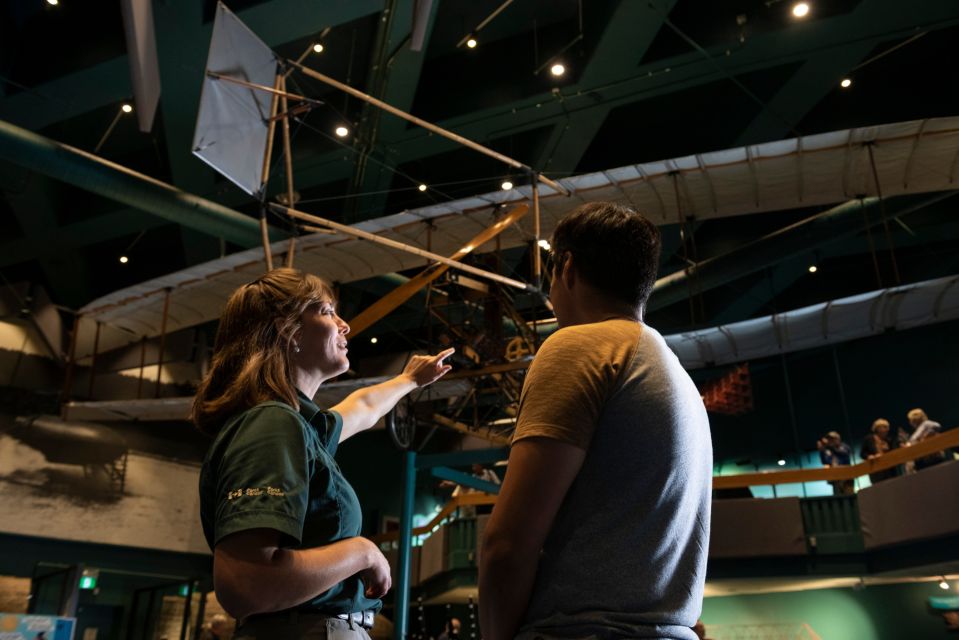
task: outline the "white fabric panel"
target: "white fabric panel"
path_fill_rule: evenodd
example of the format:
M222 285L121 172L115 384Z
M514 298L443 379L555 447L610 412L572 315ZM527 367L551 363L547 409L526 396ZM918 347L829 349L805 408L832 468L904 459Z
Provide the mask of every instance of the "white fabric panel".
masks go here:
M258 192L262 183L262 171L273 94L240 86L224 80L217 80L205 75L193 144L193 153L236 184L247 193L252 195ZM273 87L277 71L277 63L273 51L220 2L217 6L216 16L206 70L248 82Z
M665 336L667 343L687 370L739 362L854 340L890 330L901 330L959 319L959 275L870 292L774 315L701 330Z
M959 168L959 116L854 129L611 169L562 179L561 183L575 192L572 198L554 194L550 188L541 184L541 230L547 238L561 216L584 201L611 200L629 204L660 224L678 222L676 191L678 186L682 215L703 219L835 203L876 192L866 142L871 142L884 196L954 189L953 179ZM105 322L136 335L158 336L162 319L163 289L172 289L168 332L216 318L232 290L263 273L262 250L253 249L130 287L92 302L80 311L90 320ZM428 219L433 226L431 250L448 256L492 222L492 203L525 202L531 189L526 185L408 211L361 223L356 227L426 249L426 239L420 224ZM423 258L340 235L317 234L301 237L295 265L334 281L347 282L424 265ZM733 333L742 360L763 351L762 342L769 337L801 335L793 344L818 345L807 328L793 329L800 316L778 322L772 334L747 330L744 335ZM503 248L518 246L532 238L532 215L499 236ZM716 354L732 353L728 338L718 336L705 339ZM92 351L92 331L82 330L78 354ZM274 254L284 254L286 242L273 244ZM108 348L101 334L101 350ZM836 331L848 332L841 323Z

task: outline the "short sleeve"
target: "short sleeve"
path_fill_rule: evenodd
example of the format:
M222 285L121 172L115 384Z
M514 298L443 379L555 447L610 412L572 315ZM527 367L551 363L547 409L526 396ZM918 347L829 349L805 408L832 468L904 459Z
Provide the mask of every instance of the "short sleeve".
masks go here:
M233 533L254 528L271 528L300 543L308 503L313 439L299 415L279 405L268 405L250 410L242 419L224 452L217 473L214 544Z
M520 408L512 443L528 437L544 437L558 440L587 450L611 389L618 383L619 375L635 351L635 340L624 341L620 331L612 335L604 335L593 330L594 325L565 328L554 334L545 342L536 356L528 372L521 396Z
M342 431L343 423L342 417L338 412L330 410L321 410L309 421L315 429L323 447L331 457L335 455L339 442Z

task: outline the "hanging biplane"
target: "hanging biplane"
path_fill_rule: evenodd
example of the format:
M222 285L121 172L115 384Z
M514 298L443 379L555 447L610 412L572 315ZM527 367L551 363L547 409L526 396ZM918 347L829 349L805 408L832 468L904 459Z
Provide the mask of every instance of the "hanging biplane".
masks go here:
M436 295L428 295L428 315L438 323L437 335L461 347L469 361L438 384L413 408L404 409L435 425L443 425L503 443L508 438L524 370L543 335L556 326L544 302L539 245L569 208L588 200L612 200L631 205L659 223L669 224L814 206L838 205L802 222L834 230L862 229L861 212L880 208L884 219L905 215L942 195L906 201L892 197L953 190L959 167L959 118L943 118L852 129L624 167L553 180L510 158L402 112L304 66L301 60L281 60L220 4L218 8L193 151L262 204L261 246L129 287L89 303L78 314L71 347L71 362L94 370L103 353L123 349L140 352L140 371L154 365L159 390L166 336L216 320L228 295L283 257L285 263L340 284L404 272L398 288L350 320L354 338L425 289ZM293 111L316 107L316 100L286 92L286 77L300 72L528 173L529 184L404 212L348 226L295 208L288 123ZM71 402L64 407L69 418L94 420L186 418L190 397ZM672 335L670 345L687 361L695 351L700 367L737 361L739 354L730 326L715 329L728 342L725 355L720 340L711 342L709 354L696 347L710 341L705 333ZM721 256L688 267L657 282L652 301L682 299L693 288L709 287L709 268L725 258ZM475 255L519 246L531 247L531 277L525 281L468 262ZM491 325L468 334L435 300L463 286L480 291L468 305ZM275 130L280 126L288 179L282 203L265 201ZM333 404L353 388L375 381L367 378L338 381L321 386L320 404ZM265 221L267 211L290 218L303 234L278 241ZM758 249L782 259L781 235L771 234ZM477 348L477 335L485 328L497 334L496 349ZM154 357L144 358L146 339L160 342ZM765 343L786 351L790 341L781 337ZM409 432L397 427L398 441L409 446ZM782 327L772 318L773 336Z

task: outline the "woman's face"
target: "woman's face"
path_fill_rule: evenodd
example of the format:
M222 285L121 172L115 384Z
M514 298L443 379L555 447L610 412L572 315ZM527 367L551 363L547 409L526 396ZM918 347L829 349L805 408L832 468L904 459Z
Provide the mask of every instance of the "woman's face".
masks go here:
M299 366L320 372L325 380L346 372L349 368L347 341L346 336L350 330L349 325L338 316L332 299L325 299L307 308L301 317L302 326L294 340L300 351L294 354L294 360Z

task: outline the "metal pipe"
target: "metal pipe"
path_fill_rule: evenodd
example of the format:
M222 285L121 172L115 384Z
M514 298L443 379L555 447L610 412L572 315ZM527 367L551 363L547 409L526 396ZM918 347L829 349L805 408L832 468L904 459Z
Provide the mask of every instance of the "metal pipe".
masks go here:
M348 235L368 240L372 242L417 255L449 266L462 271L525 291L536 291L535 287L513 279L467 265L461 262L400 242L303 212L298 211L292 208L272 203L268 205L276 211L294 218L326 226L330 228Z
M288 109L288 102L285 94L279 98L283 114L282 121L282 140L284 152L284 156L286 179L286 187L287 203L290 207L294 205L294 187L291 142ZM296 236L291 234L286 259L286 267L292 268L295 250ZM286 89L286 81L285 76L281 75L277 77L281 88L285 93Z
M101 327L101 322L97 321L96 326L93 350L89 375L88 396L91 400L93 397L96 369L96 365Z
M810 252L813 247L854 235L862 231L862 223L858 214L865 208L874 206L880 201L876 198L849 201L739 247L725 254L701 261L688 268L658 279L646 310L655 310L683 300L688 294L687 282L692 278L697 278L697 294L725 284L734 278L745 276L792 257ZM957 192L944 192L932 195L902 197L890 202L890 217L902 217L953 196ZM877 220L870 225L880 224Z
M162 367L165 347L166 335L166 328L168 316L170 295L171 289L167 288L165 292L164 302L161 323L161 328L157 366L157 374L155 392L155 398L160 398L161 385Z
M408 621L411 558L412 552L412 542L413 514L416 478L416 451L407 451L404 456L404 463L403 485L404 489L401 513L399 551L398 580L396 598L394 640L406 640Z
M249 248L260 245L260 231L256 219L211 201L183 191L153 178L81 150L49 139L4 121L0 121L0 158L17 165L161 217L170 221ZM280 231L270 229L275 240L283 237Z
M294 61L287 61L306 75L339 89L357 98L380 108L396 116L406 120L453 141L505 163L526 173L535 173L532 168L514 159L436 125L421 119L325 75ZM556 191L567 196L571 195L569 191L560 184L537 173L536 178Z

